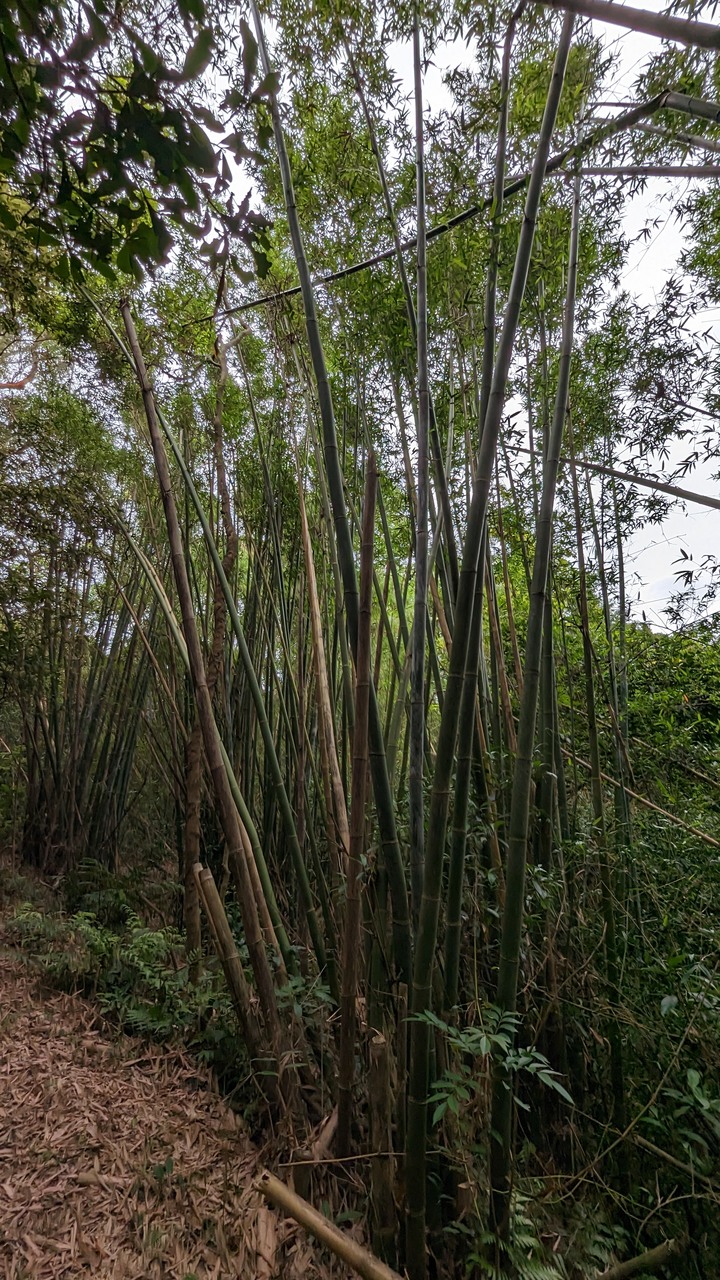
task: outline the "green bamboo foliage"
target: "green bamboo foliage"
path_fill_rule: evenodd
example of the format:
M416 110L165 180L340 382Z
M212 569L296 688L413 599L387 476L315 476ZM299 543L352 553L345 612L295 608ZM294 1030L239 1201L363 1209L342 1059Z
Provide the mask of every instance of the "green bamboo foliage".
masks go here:
M107 436L122 442L95 512L50 509L29 536L27 599L16 607L11 573L0 574L0 675L14 691L0 733L0 844L10 825L13 852L53 877L89 854L142 888L142 914L185 926L190 1006L224 981L239 1026L238 1061L272 1119L275 1156L308 1198L355 1214L369 1193L368 1231L375 1253L413 1280L472 1266L468 1253L503 1279L607 1266L626 1243L609 1221L614 1210L635 1212L621 1158L630 1134L643 1201L662 1191L662 1167L694 1184L711 1162L703 1147L686 1167L672 1151L663 1090L694 1090L686 1068L708 1004L681 1039L697 973L665 966L649 926L660 897L666 829L681 832L680 858L719 844L711 804L689 825L687 809L713 787L713 717L686 729L699 758L646 766L676 711L636 738L638 710L654 703L638 653L661 653L661 638L633 623L624 563L646 490L715 508L719 500L617 469L617 449L664 438L653 414L664 398L641 384L657 355L635 337L633 302L604 310L580 307L573 395L585 458L566 445L578 256L580 179L575 180L569 254L556 230L569 205L568 170L658 112L695 114L708 125L702 138L651 129L626 147L715 147L716 105L667 90L587 129L551 156L552 136L596 101L604 73L598 46L585 28L572 49L572 21L520 4L472 29L479 61L447 77L452 111L423 110L423 52L446 40L445 15L419 6L392 14L312 11L301 31L287 7L271 15L285 86L272 74L259 7L251 0L257 42L238 11L245 57L235 73L217 41L217 66L229 69L238 152L253 135L253 177L271 221L266 238L189 246L137 285L138 334L127 302L119 334L110 323L112 286L89 274L51 337L37 402L62 371L70 331L88 396ZM621 255L608 188L594 179L581 298L596 299ZM607 1176L606 1149L617 1152L613 1206L588 1263L570 1220ZM412 25L414 119L406 114L381 35ZM649 987L640 970L681 982L683 997L638 1016ZM650 1028L666 1073L660 1086L637 1048ZM677 1218L675 1198L659 1196L642 1234ZM601 407L598 334L612 375L613 413ZM534 1196L532 1177L557 1170L561 1197ZM576 1099L570 1124L560 1084L541 1070L544 1051ZM14 401L0 401L0 448L9 455ZM715 670L705 648L701 704L712 705ZM680 770L693 788L682 816L672 812ZM614 324L634 356L616 377ZM636 1113L668 1147L643 1150ZM710 375L698 409L710 416L714 402ZM476 192L495 157L493 192ZM559 463L569 464L569 493L557 487ZM641 491L626 508L619 494L629 482ZM653 320L671 330L670 302ZM557 1225L557 1262L544 1228ZM0 190L0 252L7 241ZM532 171L515 173L534 146Z
M409 327L418 352L418 413L424 419L419 425L420 433L426 433L431 446L436 483L440 499L442 519L434 522L439 544L441 539L447 550L452 594L448 602L450 609L457 591L458 575L458 558L452 511L447 481L447 469L442 453L432 394L428 382L427 391L421 391L421 383L426 380L421 371L419 326L421 326L422 297L418 288L416 309L407 269L397 219L375 125L364 89L361 75L344 31L340 23L343 44L367 127L371 147L376 164L387 218L391 230L398 272L401 281ZM426 258L426 246L420 249L425 240L424 213L418 217L416 248ZM419 183L424 170L422 147L416 163L416 182L418 186L417 210L419 211ZM422 105L422 86L421 82L415 85L416 114L418 104ZM416 78L417 58L413 37L414 78ZM418 282L421 273L418 266Z

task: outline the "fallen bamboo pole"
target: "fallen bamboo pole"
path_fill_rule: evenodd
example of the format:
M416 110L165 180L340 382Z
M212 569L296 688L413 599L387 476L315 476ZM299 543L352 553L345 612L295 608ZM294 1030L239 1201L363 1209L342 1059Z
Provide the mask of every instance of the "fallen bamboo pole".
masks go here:
M341 1231L322 1214L268 1171L263 1171L255 1181L256 1188L266 1199L293 1219L365 1280L402 1280L399 1274Z
M619 789L623 787L626 793L642 807L659 814L674 825L686 831L705 843L715 848L720 848L720 841L690 824L636 792L606 773L601 771L600 776L602 780ZM583 768L590 771L592 767L590 763L567 749L562 747L562 754L573 760Z
M684 1248L684 1242L677 1239L671 1239L648 1251L624 1262L615 1264L598 1275L598 1280L623 1280L642 1272L655 1272L668 1261L682 1252Z

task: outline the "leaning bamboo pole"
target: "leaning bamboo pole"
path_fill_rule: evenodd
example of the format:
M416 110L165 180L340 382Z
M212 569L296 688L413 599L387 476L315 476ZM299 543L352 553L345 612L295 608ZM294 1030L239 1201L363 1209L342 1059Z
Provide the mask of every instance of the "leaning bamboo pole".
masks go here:
M660 14L626 5L617 5L608 0L534 0L540 4L599 21L617 25L639 32L686 45L692 48L720 49L720 27L695 20Z
M712 848L720 848L720 841L706 832L688 823L676 815L658 805L645 796L625 786L626 794L639 805L659 815L671 824L686 832ZM563 748L563 754L584 769L592 772L593 764L568 749ZM615 778L600 770L599 775L601 780L616 788L624 785ZM717 786L713 781L703 777L703 781L710 781L712 785Z
M193 867L192 872L199 898L203 905L210 930L235 1011L248 1047L253 1067L256 1071L262 1062L261 1033L253 1010L251 993L245 976L232 932L211 871L198 862ZM271 1084L273 1076L267 1078Z
M170 445L181 472L185 486L199 518L215 572L220 583L243 660L263 735L265 747L271 759L281 796L284 790L284 784L265 710L263 696L249 653L233 593L227 580L211 528L190 473L175 438L151 393L153 411ZM296 957L290 946L277 906L262 847L224 745L220 739L220 749L229 785L240 819L242 832L248 837L277 940L288 972L293 974L297 969ZM117 513L113 512L113 517L142 566L159 603L185 665L190 670L189 651L166 594L152 566ZM290 845L306 907L319 965L322 971L325 963L324 947L317 923L304 861L295 840L290 839ZM124 342L108 318L86 289L81 286L81 293L94 309L133 370L137 372L133 353ZM294 828L294 817L285 793L285 804L281 807L291 833ZM257 894L257 881L251 867L251 881Z
M575 457L574 465L596 473L653 491L661 492L678 499L720 511L720 499L668 483L652 477L642 476L617 468L598 463L582 457ZM518 445L505 446L515 452L528 453L527 449ZM561 462L568 463L569 459L565 456L561 456Z

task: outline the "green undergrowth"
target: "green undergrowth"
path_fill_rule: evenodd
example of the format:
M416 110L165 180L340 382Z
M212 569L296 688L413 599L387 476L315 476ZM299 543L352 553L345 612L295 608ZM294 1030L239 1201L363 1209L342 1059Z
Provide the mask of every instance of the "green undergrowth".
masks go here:
M112 911L114 924L105 923L107 903L99 904L100 912L49 910L30 899L18 903L4 921L4 937L54 988L96 999L101 1014L126 1033L160 1042L181 1042L217 1072L224 1087L232 1091L247 1075L247 1060L237 1033L233 1012L221 976L214 966L204 965L196 984L190 984L188 962L194 960L185 953L181 935L173 926L148 926L128 904Z
M431 1091L431 1116L439 1141L430 1148L431 1178L435 1185L431 1238L441 1273L483 1280L591 1280L616 1257L627 1258L664 1238L694 1231L701 1256L714 1256L717 1238L712 1208L720 1135L720 1102L717 1085L717 966L708 955L683 952L684 937L666 925L644 946L642 989L628 960L626 979L625 1048L636 1084L629 1100L638 1136L653 1149L630 1144L618 1149L632 1186L626 1214L603 1190L604 1179L614 1174L607 1160L581 1196L569 1193L562 1150L556 1163L547 1153L567 1141L573 1102L589 1122L602 1120L603 1095L590 1074L581 1097L570 1098L562 1078L536 1046L527 1043L525 1024L514 1029L490 1005L475 1013L472 1025L425 1015L441 1052ZM250 1070L221 974L212 956L204 956L197 985L189 983L189 957L178 929L153 911L152 885L82 864L53 891L36 877L15 872L0 877L3 944L12 946L53 987L92 998L112 1025L132 1035L162 1043L181 1043L216 1072L222 1090L260 1133L262 1123L256 1091L249 1087ZM486 1115L493 1065L502 1062L522 1116L509 1256L500 1272L489 1261ZM323 987L298 976L279 995L282 1010L301 1018L320 1035L327 1021L329 995ZM547 1095L555 1102L553 1133L535 1135L533 1117ZM687 1218L682 1166L700 1179L691 1221ZM662 859L654 850L655 892L661 894ZM677 1277L696 1274L687 1258L675 1262ZM647 1239L641 1231L647 1215L661 1220ZM677 1185L667 1180L679 1167L665 1160L681 1161ZM242 937L232 901L229 905L231 922ZM571 1048L579 1033L568 1023ZM591 1161L592 1147L577 1159ZM541 886L550 893L553 886L546 877ZM247 954L239 941L238 950L247 965Z

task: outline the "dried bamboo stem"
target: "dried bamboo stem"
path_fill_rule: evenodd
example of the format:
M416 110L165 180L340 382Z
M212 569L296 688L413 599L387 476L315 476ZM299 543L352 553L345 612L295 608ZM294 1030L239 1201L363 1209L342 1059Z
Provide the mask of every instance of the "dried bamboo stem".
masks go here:
M255 1186L263 1196L299 1224L365 1280L402 1280L398 1273L376 1258L366 1249L343 1233L321 1213L291 1190L283 1183L267 1171L263 1171L256 1180Z
M641 1272L653 1272L657 1270L673 1257L677 1256L684 1250L684 1242L677 1239L672 1239L664 1242L658 1246L624 1262L615 1264L598 1274L598 1280L624 1280Z
M705 843L715 848L720 848L720 841L671 813L630 788L625 787L627 795L641 806L659 814L676 826L686 831ZM573 760L583 768L590 771L592 767L589 762L567 749L562 747L563 754ZM624 785L616 779L600 770L600 778L614 787L620 787Z

